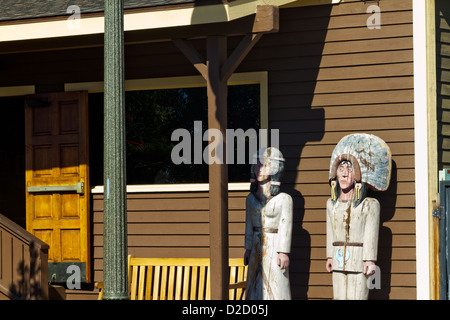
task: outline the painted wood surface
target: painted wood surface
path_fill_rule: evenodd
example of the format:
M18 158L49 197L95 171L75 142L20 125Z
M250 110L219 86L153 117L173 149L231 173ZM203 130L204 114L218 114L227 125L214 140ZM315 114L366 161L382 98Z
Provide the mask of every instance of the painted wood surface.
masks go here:
M129 294L131 300L211 300L211 283L210 258L144 258L134 257L130 255L128 258L128 276ZM230 259L228 267L230 289L227 296L231 300L243 300L245 297L245 283L247 271L247 267L243 264L243 259ZM96 286L100 290L98 299L101 300L103 296L103 283L97 283Z
M27 101L25 110L26 132L26 206L27 230L50 246L48 258L50 262L82 262L86 263L87 276L89 277L90 248L89 243L90 234L89 225L89 187L87 117L87 93L72 93L43 94L30 97ZM28 188L58 188L76 185L83 182L82 192L66 191L33 192Z

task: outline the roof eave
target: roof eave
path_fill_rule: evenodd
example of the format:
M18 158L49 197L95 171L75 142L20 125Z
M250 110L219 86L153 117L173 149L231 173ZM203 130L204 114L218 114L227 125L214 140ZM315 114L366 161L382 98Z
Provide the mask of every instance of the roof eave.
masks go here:
M124 31L130 31L147 30L164 28L188 26L213 23L220 23L227 22L242 18L256 13L256 10L259 5L271 5L281 7L288 7L310 5L333 4L338 3L342 0L239 0L228 3L209 5L194 7L178 8L167 10L152 10L141 12L124 14ZM17 41L51 38L103 34L104 30L104 16L84 17L82 13L79 16L66 18L62 20L40 21L10 24L0 25L0 42Z

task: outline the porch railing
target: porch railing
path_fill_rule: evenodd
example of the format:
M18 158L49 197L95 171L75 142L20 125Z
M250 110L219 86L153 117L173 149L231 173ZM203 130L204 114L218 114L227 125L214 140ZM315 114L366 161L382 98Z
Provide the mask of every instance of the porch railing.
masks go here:
M0 214L0 299L21 300L48 299L48 252L49 246L6 217Z

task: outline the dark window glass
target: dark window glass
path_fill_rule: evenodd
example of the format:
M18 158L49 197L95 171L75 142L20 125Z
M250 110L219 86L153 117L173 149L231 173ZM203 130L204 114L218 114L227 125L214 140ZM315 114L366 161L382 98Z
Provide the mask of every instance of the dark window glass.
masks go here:
M195 88L131 91L126 91L126 110L127 184L203 183L208 182L208 166L202 160L202 164L194 164L194 121L202 121L202 134L208 129L207 112L207 99L206 88ZM260 102L259 85L249 85L229 86L228 93L228 129L251 129L260 130ZM91 93L89 97L90 119L90 149L91 185L103 185L103 93ZM171 141L171 136L175 129L186 129L191 135L191 164L174 164L171 158L172 149L181 141ZM236 151L234 164L228 164L229 182L241 182L248 181L250 168L248 161L248 144L246 150L246 164L236 164ZM202 152L210 142L202 141ZM234 143L235 150L238 145Z

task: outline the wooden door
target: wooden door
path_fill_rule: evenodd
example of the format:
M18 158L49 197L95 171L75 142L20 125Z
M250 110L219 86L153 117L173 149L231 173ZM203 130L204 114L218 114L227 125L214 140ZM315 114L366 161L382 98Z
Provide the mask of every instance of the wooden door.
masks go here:
M86 92L64 92L60 93L41 94L28 97L25 104L26 146L26 222L28 231L50 245L49 254L49 279L60 283L71 274L66 270L69 265L74 264L81 267L82 280L89 281L89 177L88 154L88 108Z

